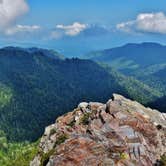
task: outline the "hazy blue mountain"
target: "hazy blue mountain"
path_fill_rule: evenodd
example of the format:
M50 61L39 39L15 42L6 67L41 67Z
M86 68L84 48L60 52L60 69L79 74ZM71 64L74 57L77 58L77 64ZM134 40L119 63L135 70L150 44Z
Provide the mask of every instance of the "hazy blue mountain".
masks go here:
M87 58L91 59L100 63L102 63L106 64L124 74L128 76L132 76L136 79L139 80L152 88L157 90L164 95L166 94L166 77L165 73L166 69L166 46L161 45L157 43L152 43L148 42L150 43L132 44L127 44L121 47L118 47L110 49L93 52L92 52L85 56Z
M33 54L37 53L38 54L40 53L48 57L55 59L64 59L64 56L57 52L53 50L46 49L34 47L28 48L17 47L9 46L10 47L5 47L0 49L0 50L3 55L3 51L9 52L9 53L13 52L11 53L18 52L16 53L20 52L24 52Z
M139 69L146 68L153 65L157 65L166 64L166 46L161 45L156 43L142 43L140 44L127 44L121 47L117 47L115 48L98 51L92 52L87 55L86 54L86 58L89 58L96 61L106 63L110 65L112 67L124 73L129 73Z

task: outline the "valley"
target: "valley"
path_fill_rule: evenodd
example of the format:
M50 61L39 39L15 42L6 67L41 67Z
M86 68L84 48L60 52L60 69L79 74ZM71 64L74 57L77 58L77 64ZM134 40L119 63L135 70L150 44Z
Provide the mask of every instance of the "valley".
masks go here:
M84 57L95 61L102 65L104 64L116 70L122 74L138 81L149 87L157 92L156 94L160 94L161 98L165 96L166 92L166 46L156 43L147 42L145 43L135 44L133 43L127 44L123 46L104 50L91 52L85 56ZM159 103L155 108L161 110L159 111L165 112L166 108L166 106L165 102L162 102L162 106L161 108ZM149 104L149 106L153 107L154 105Z

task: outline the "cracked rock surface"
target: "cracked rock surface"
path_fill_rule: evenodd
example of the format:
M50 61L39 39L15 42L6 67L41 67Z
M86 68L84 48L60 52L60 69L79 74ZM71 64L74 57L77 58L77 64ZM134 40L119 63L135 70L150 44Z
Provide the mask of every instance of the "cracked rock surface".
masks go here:
M105 104L94 102L86 103L84 102L79 104L77 108L72 112L70 112L65 115L58 118L55 124L47 127L43 136L41 139L39 147L39 152L30 165L33 166L115 166L153 166L160 158L160 157L166 153L166 115L154 110L145 107L137 102L129 100L120 95L114 94L112 99L111 99Z

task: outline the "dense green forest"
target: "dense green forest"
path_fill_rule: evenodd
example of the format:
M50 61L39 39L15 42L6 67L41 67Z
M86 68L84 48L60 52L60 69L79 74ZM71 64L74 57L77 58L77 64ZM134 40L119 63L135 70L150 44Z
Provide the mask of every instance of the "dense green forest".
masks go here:
M153 101L157 99L163 95L157 88L153 88L147 84L143 83L143 82L136 79L135 77L131 76L125 76L125 75L118 72L107 65L99 64L102 66L111 74L121 87L125 87L126 91L126 95L127 93L129 97L130 98L134 100L138 101L143 104L149 106L151 106L151 104L149 104L149 101Z
M160 65L151 66L147 68L141 70L137 70L139 71L133 73L132 75L136 78L155 89L159 90L163 95L166 95L166 64L164 65L160 64Z
M33 49L5 48L0 50L0 124L0 128L7 134L7 138L12 141L33 141L39 138L39 136L43 133L44 127L51 123L60 115L72 109L80 102L85 100L88 101L99 101L103 102L112 96L112 93L119 93L125 96L136 100L144 104L151 102L162 96L157 90L152 89L148 86L138 81L133 78L127 77L111 69L104 68L101 66L90 60L70 59L64 59L57 55L49 52L49 53L40 49Z
M166 112L166 96L164 96L150 103L147 104L149 105L153 108L157 109L160 108L160 111L165 112Z
M122 88L118 85L115 82L105 70L93 62L88 60L70 59L63 60L59 59L53 59L45 55L39 51L34 53L17 49L5 49L0 50L0 82L1 88L0 103L2 103L0 109L0 128L6 133L9 140L19 141L22 140L36 140L43 132L44 127L55 121L56 117L72 109L79 101L86 100L97 100L104 101L114 92L123 92Z
M0 87L1 91L0 100L1 105L0 110L0 127L6 134L9 141L33 141L39 138L43 132L44 128L55 120L59 115L63 114L72 109L81 101L97 101L104 102L113 95L111 93L120 93L127 97L135 99L143 103L156 99L161 95L158 93L154 93L154 91L146 87L142 84L140 84L140 88L135 89L130 87L131 83L134 88L135 81L132 83L128 78L120 76L112 70L111 72L92 61L88 60L70 59L55 58L45 55L45 51L39 50L32 51L16 48L5 48L0 50Z
M30 161L33 159L37 152L37 149L38 141L35 143L23 142L25 143L9 143L4 132L0 130L0 166L29 166Z
M139 81L132 77L125 76L109 67L104 67L90 60L70 59L64 59L57 53L40 49L24 49L11 47L9 48L4 48L0 50L0 129L5 132L8 140L13 141L33 141L39 138L45 127L51 123L60 115L74 108L80 101L97 101L104 102L113 95L111 93L119 93L127 97L138 101L144 104L152 102L163 96L162 93L156 89L149 86Z

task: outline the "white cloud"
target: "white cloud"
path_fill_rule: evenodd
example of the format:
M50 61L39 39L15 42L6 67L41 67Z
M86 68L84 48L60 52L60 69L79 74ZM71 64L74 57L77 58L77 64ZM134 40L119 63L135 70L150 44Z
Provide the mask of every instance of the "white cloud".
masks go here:
M30 33L39 31L41 28L40 26L36 25L28 26L30 25L16 25L16 26L6 29L5 32L6 35L13 35L17 33Z
M127 32L142 32L155 33L166 34L166 16L163 12L160 12L156 13L145 13L139 14L135 20L130 21L121 23L117 25L117 29Z
M77 36L78 35L87 28L88 25L86 24L82 24L78 22L76 22L71 25L58 25L57 24L56 29L63 30L66 35L71 36Z
M25 14L28 10L29 9L27 4L26 1L27 0L0 0L0 30L4 30L5 28L10 26L15 23L16 20L21 16Z
M135 24L135 21L127 21L129 22L125 22L118 24L117 24L116 28L119 30L127 32L131 32L134 24Z

